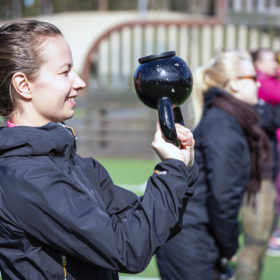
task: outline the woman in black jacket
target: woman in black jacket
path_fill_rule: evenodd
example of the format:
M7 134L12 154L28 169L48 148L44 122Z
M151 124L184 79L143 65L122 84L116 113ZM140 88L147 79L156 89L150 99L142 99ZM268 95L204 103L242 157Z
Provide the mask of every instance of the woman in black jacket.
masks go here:
M223 260L229 260L237 252L239 231L238 220L238 215L244 192L248 191L250 201L254 201L254 197L260 186L260 176L264 162L268 161L270 149L268 139L258 125L258 115L252 105L257 102L257 92L256 73L253 65L247 56L234 52L224 52L215 57L210 65L197 71L194 80L195 89L193 93L195 113L199 122L194 131L194 135L196 142L196 159L199 165L198 187L188 205L188 214L183 217L183 230L158 251L157 260L162 280L205 280L224 279L222 275L227 273Z
M35 280L43 279L50 280L79 280L94 279L107 280L118 279L118 271L135 273L145 269L156 250L179 231L179 225L188 200L194 189L193 185L197 174L197 168L193 161L193 151L194 143L192 135L187 128L177 124L176 128L181 145L180 149L164 140L158 126L152 145L162 160L156 167L147 184L147 188L143 197L138 197L129 191L115 186L103 166L94 159L82 158L76 154L76 140L72 130L62 123L73 116L79 90L86 86L73 69L71 50L60 31L53 24L32 20L23 20L6 24L0 28L0 115L8 119L7 127L0 128L0 268L3 280L14 280L18 279Z

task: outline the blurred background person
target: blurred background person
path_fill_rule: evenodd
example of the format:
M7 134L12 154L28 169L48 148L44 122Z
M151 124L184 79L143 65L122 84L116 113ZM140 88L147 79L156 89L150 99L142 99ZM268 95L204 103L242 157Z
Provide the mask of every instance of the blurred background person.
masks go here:
M273 106L260 99L254 107L260 116L259 125L266 133L270 140L272 157L271 158L271 163L265 166L262 172L262 178L260 191L257 194L252 206L248 201L248 195L246 192L241 210L242 231L244 238L244 243L238 257L236 269L236 280L257 280L261 279L263 270L265 255L273 227L273 223L275 214L275 204L276 192L274 184L276 166L275 157L273 157L273 147L276 146L276 131L280 126L280 106Z
M253 65L247 54L242 54L238 52L225 52L217 55L209 66L199 69L194 76L194 83L193 98L196 126L194 133L196 144L196 158L200 168L196 191L189 203L188 216L184 215L182 232L158 251L157 256L157 262L162 280L177 280L185 279L197 280L232 279L232 273L227 265L227 260L231 259L237 251L239 231L238 216L244 193L248 192L250 202L254 202L256 194L260 190L261 176L264 163L268 162L270 151L269 141L266 135L258 125L258 114L253 107L257 102L257 92L256 73Z
M261 99L274 106L280 104L280 69L276 54L273 50L266 48L261 48L256 51L252 52L252 56L255 67L257 72L258 80L260 82L260 86L258 90L258 98ZM280 230L278 225L279 221L280 205L280 165L279 161L280 149L280 129L278 129L274 138L271 137L272 142L273 140L274 162L275 186L277 193L275 213L274 223L273 227L274 229L271 237L269 243L268 247L267 254L271 256L280 256Z

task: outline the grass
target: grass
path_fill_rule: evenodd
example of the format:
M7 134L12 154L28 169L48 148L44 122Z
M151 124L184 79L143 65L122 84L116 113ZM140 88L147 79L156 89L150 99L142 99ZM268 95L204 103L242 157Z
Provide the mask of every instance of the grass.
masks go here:
M99 159L100 162L105 166L112 178L115 184L125 187L129 188L135 185L139 187L139 191L137 188L131 188L133 191L139 195L141 195L143 190L141 188L146 181L153 172L153 168L157 162L152 160L142 160L134 159L136 160L126 159ZM280 275L280 258L266 256L265 261L263 273L261 280L274 280L279 279ZM155 278L159 278L158 270L156 264L155 258L153 258L146 270L141 273L134 275L134 276ZM129 279L128 274L120 274L120 276L125 276ZM241 238L242 241L242 235Z
M106 168L113 180L115 184L122 185L137 185L146 182L148 178L152 175L154 167L158 162L152 160L124 159L98 159Z

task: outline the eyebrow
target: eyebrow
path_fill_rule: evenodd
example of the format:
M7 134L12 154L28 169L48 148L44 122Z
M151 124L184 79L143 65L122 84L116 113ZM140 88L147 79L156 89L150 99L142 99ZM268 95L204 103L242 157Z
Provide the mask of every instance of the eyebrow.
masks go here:
M60 69L66 66L66 67L71 69L73 66L73 64L69 63L65 63L61 65L57 68Z

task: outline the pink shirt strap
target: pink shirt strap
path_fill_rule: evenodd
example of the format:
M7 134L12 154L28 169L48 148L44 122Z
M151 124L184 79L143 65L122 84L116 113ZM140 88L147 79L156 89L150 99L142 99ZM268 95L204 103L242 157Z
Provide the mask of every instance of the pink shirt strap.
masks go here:
M7 122L7 126L10 127L15 127L18 125L16 125L9 120Z

